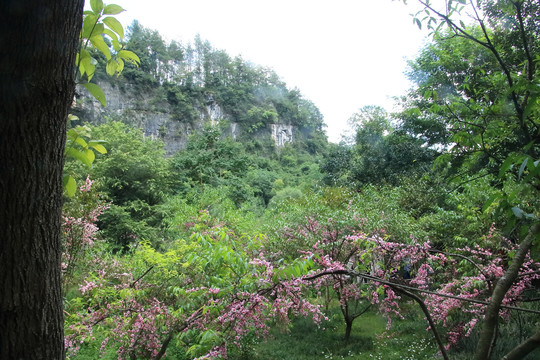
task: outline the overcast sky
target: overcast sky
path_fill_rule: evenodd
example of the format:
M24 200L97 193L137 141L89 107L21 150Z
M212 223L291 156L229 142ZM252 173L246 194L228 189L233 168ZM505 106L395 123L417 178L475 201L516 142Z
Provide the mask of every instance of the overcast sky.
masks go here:
M138 19L143 26L157 30L168 40L178 40L184 43L192 41L197 33L204 40L208 40L214 48L225 50L232 57L240 55L247 61L273 69L290 88L296 87L320 109L328 126L327 132L331 141L337 142L346 125L347 119L361 107L367 105L381 105L392 111L392 96L402 95L410 85L403 74L407 59L413 59L423 44L425 33L420 31L413 23L410 15L414 10L400 1L384 0L225 0L117 0L127 11L119 16L120 21L127 26L134 19Z

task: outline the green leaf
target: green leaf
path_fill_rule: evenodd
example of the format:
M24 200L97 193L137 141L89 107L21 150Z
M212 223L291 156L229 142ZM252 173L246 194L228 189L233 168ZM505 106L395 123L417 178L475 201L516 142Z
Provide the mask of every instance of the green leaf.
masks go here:
M88 81L90 81L95 73L95 66L92 62L93 58L84 58L80 60L79 70L82 77L86 74Z
M121 6L114 4L108 4L110 5L106 5L104 9L103 14L108 15L115 15L120 13L124 11L124 10Z
M78 126L74 128L69 129L67 132L67 137L68 141L70 141L75 142L77 138L82 137L90 137L90 134L91 130L86 125L84 126Z
M521 177L527 165L529 158L530 157L526 157L522 163L518 172L518 178L522 178Z
M201 343L204 343L213 342L218 336L216 332L212 330L208 330L204 332L203 332L201 336Z
M501 166L499 170L499 177L502 177L506 171L510 169L513 165L516 158L515 154L510 154L505 160Z
M79 53L77 55L77 59L76 57L77 62L79 62L85 59L91 59L91 56L88 50L84 49L81 49Z
M513 213L517 218L522 218L523 216L523 212L524 214L523 210L518 207L512 207L512 209L511 209Z
M117 73L119 76L122 72L124 68L124 61L122 59L118 58L119 59L116 59L118 63Z
M98 16L92 14L84 17L82 29L81 36L86 39L91 37L95 26L98 20Z
M126 50L122 50L118 52L117 56L128 61L137 65L140 64L140 60L138 56L134 53L132 51Z
M494 194L496 195L492 195L489 199L484 205L482 209L482 212L484 212L492 205L495 200L500 198L502 196L499 194Z
M104 34L108 35L111 39L114 45L115 40L117 42L118 42L118 38L117 34L109 29L104 28L103 33Z
M116 72L118 67L118 63L115 59L111 59L107 61L106 67L106 71L109 76L111 76L115 75Z
M534 215L529 213L525 213L521 208L517 207L513 207L511 210L516 217L520 219L524 218L535 219L535 217Z
M76 183L73 177L69 175L64 175L63 178L63 187L69 197L73 197L76 191Z
M66 156L78 160L88 167L91 167L92 163L94 159L88 156L88 152L79 150L72 147L70 147L66 149ZM89 150L92 154L93 155L95 156L91 150Z
M90 0L90 3L91 7L95 14L96 13L100 13L103 9L103 1L101 0Z
M107 149L101 144L105 144L108 142L104 140L92 140L88 142L88 146L91 147L100 153L103 154L107 153Z
M87 148L88 146L88 145L84 139L80 137L77 137L75 140L76 144L77 143L84 148Z
M90 37L90 38L95 36L102 35L105 28L103 24L101 23L97 23L94 28Z
M115 18L113 17L106 17L102 20L104 24L105 24L113 31L118 34L121 40L122 40L124 36L124 32L122 24Z
M96 99L104 106L106 106L106 98L104 93L101 88L97 85L92 83L84 83L83 85L92 95Z
M107 60L111 59L111 55L110 50L108 46L105 42L102 35L100 33L99 35L93 36L90 40L93 46L101 52L105 56Z
M85 152L87 158L90 164L89 167L91 166L95 159L95 153L90 149L86 149Z
M68 114L68 121L74 121L79 120L79 116L78 118L77 116L72 114Z

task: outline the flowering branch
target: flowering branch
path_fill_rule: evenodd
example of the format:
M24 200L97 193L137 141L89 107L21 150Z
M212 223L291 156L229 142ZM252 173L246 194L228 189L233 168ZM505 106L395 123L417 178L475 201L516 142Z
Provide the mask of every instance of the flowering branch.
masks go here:
M374 282L383 284L402 290L410 290L418 292L457 300L467 302L485 305L489 305L490 302L470 298L466 298L439 292L422 289L387 280L364 273L356 272L348 270L328 270L330 271L325 271L312 275L304 277L303 280L312 280L329 275L339 274L354 277L359 277ZM500 304L500 308L536 314L540 314L540 311L519 307L504 305Z

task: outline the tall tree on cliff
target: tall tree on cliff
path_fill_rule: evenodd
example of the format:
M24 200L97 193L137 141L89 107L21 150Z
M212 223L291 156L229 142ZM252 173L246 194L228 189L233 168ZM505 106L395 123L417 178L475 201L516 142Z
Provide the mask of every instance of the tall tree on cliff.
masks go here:
M60 359L64 358L60 257L60 219L62 203L62 174L66 136L66 120L75 89L74 65L80 31L84 0L63 1L57 0L3 0L0 4L0 152L0 226L2 233L0 240L0 359Z

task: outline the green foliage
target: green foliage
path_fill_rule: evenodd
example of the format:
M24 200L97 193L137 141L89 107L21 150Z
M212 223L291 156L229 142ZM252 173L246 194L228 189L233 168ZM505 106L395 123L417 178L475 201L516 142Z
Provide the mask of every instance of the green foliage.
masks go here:
M279 206L280 203L291 200L292 199L298 199L302 197L302 191L297 188L287 187L276 191L270 202L269 207L275 206ZM275 186L275 182L274 182L274 188ZM280 179L276 180L277 181Z
M181 191L185 194L207 186L218 187L222 190L222 194L231 199L238 208L244 206L261 209L266 207L276 192L287 186L291 187L308 188L317 184L322 176L315 159L304 151L292 146L287 146L280 150L279 154L269 154L262 151L258 154L251 151L253 143L244 145L229 138L222 138L220 130L216 127L207 127L191 136L185 149L178 152L172 160L177 179L182 179L185 188Z
M192 230L184 224L192 223L194 219L198 217L201 210L206 210L212 216L220 219L226 223L228 227L239 233L253 234L257 232L257 224L259 220L256 214L248 205L238 208L231 198L223 195L231 192L231 189L227 187L203 187L185 194L180 194L170 198L159 208L165 215L164 221L171 235L168 237L175 238L190 237Z
M123 25L112 15L116 15L124 11L122 7L114 4L104 5L102 1L98 0L90 0L91 10L84 11L83 22L80 38L80 48L76 60L76 65L79 71L80 79L86 78L87 82L83 84L91 94L106 107L106 99L101 89L97 85L90 83L95 73L98 62L95 56L96 52L105 57L106 61L106 72L109 76L118 75L123 71L126 62L137 65L141 62L138 57L134 52L124 49L121 43L124 37Z
M82 84L96 100L106 107L106 99L105 95L99 86L90 82L96 70L97 61L92 54L98 52L107 59L106 72L109 76L120 75L124 67L125 61L138 66L140 60L136 54L123 48L120 43L124 37L123 25L113 16L102 17L106 15L116 15L124 11L122 7L114 4L104 5L101 0L90 0L91 10L84 11L82 28L79 40L79 51L76 57L76 66L79 70L78 77L80 81L86 77L86 81ZM92 166L95 156L93 149L102 154L107 153L102 140L92 140L87 143L84 139L90 137L88 128L79 126L68 130L66 148L66 157L79 160L88 167ZM76 182L71 173L63 176L63 188L68 196L73 196L76 190ZM115 57L111 56L111 50L104 39L111 39ZM68 123L79 118L70 114L68 118Z
M132 270L131 279L100 277L98 269L87 274L86 281L104 280L86 295L71 289L66 304L68 324L76 323L88 308L99 309L105 299L120 307L126 299L145 300L158 296L166 300L174 318L179 321L200 309L210 316L221 310L207 305L204 288L220 288L219 300L239 290L254 290L258 272L249 259L263 249L280 267L270 283L307 273L311 264L300 259L302 250L318 241L314 236L285 237L287 230L306 223L306 218L316 219L342 234L357 230L399 243L429 239L435 249L452 250L490 241L501 241L503 234L518 244L529 224L538 219L540 174L538 138L539 120L538 60L531 58L538 48L538 37L530 37L528 45L523 42L522 32L534 34L539 25L533 21L537 12L530 1L514 2L483 2L487 28L468 26L456 35L456 25L424 12L414 20L437 31L434 38L411 64L410 76L417 86L402 99L403 111L392 116L376 105L363 108L349 120L352 132L343 144L327 146L320 112L295 89L290 91L274 72L228 56L197 37L193 44L166 43L159 34L132 23L125 48L105 50L100 40L88 42L108 59L105 69L110 75L119 69L109 60L130 58L127 49L140 54L140 67L126 66L124 77L114 80L117 84L130 83L154 96L149 103L157 109L171 108L177 121L192 122L209 103L217 102L230 119L205 128L191 136L185 149L166 160L161 143L144 137L141 131L119 123L73 128L68 135L68 168L75 176L85 164L112 204L100 220L101 233L114 247L131 251L113 256L102 248L103 268L113 269L115 261ZM286 336L275 331L277 342L259 343L251 332L241 338L242 348L230 352L230 358L330 358L335 357L396 359L416 353L419 358L433 358L435 346L417 336L425 327L416 311L407 312L390 337L374 338L369 326L383 332L381 318L372 313L355 325L351 343L345 344L334 336L338 321L333 304L329 303L331 333L299 319ZM190 358L203 354L226 337L212 328L187 332L172 339L169 357ZM271 123L295 124L303 140L276 150L272 140L255 137ZM100 343L111 330L111 322L102 322L96 331L96 340L85 340L84 350L96 355ZM122 8L94 1L83 31L87 31L96 14L113 15ZM230 121L243 124L245 132L235 140L221 136ZM113 31L119 43L122 37L116 22L103 17L103 35ZM450 11L459 12L462 1L449 1ZM83 74L94 74L83 53ZM523 4L521 29L514 4ZM76 186L67 177L66 184L71 192ZM158 317L159 332L168 327ZM148 286L139 288L133 284L140 280ZM107 154L99 140L108 141ZM440 24L451 25L448 31L438 28ZM77 205L78 197L67 205Z
M141 130L130 127L119 122L109 122L92 128L93 134L107 141L109 145L109 152L96 163L92 173L99 178L103 178L103 186L116 204L121 205L127 202L139 199L145 201L151 206L161 202L165 194L169 193L172 185L169 165L164 156L163 144L159 141L144 137Z
M64 190L68 197L74 196L77 189L75 178L85 174L77 173L77 166L72 166L74 161L77 161L85 165L88 170L92 165L95 159L95 151L101 154L108 153L104 145L107 142L103 140L91 140L91 129L87 126L76 126L68 129L67 133L65 150L66 164L64 168L63 185ZM68 121L79 120L73 115L69 115Z
M109 149L89 171L93 179L100 179L99 185L101 189L112 203L110 210L104 214L100 220L100 227L104 236L110 241L120 247L125 247L138 239L145 239L156 242L160 238L162 217L158 205L162 203L167 195L173 192L173 181L171 169L168 161L164 156L163 146L161 142L144 137L141 131L118 122L110 122L91 128L93 134L107 141Z
M497 219L499 224L504 225L506 234L517 240L527 231L529 222L538 220L536 199L539 179L538 162L540 147L538 143L539 116L538 109L539 87L532 85L538 82L537 60L532 55L540 46L537 35L538 29L538 8L529 1L514 2L503 1L477 4L488 17L485 21L477 19L477 25L467 25L453 21L450 14L443 15L431 5L427 5L426 9L448 26L448 30L437 29L432 43L426 46L420 55L411 65L410 77L419 86L410 92L405 102L406 110L401 114L402 128L410 134L445 149L446 154L436 161L437 170L459 185L490 175L497 176L490 182L500 190L493 193L480 208L485 210L498 207ZM460 11L453 2L452 11ZM434 20L428 19L428 26L435 24Z
M130 254L119 256L98 254L94 260L95 265L81 286L79 294L73 293L66 305L67 323L66 342L69 354L74 358L81 347L83 355L88 349L97 352L100 343L102 351L116 352L120 358L137 356L156 359L158 351L171 348L173 354L185 354L189 358L203 355L224 342L237 342L241 337L253 335L255 340L261 331L256 328L271 320L266 314L271 308L271 296L266 303L260 303L274 288L271 280L265 278L267 269L252 258L260 250L261 236L238 235L206 211L202 211L187 225L192 231L191 237L173 242L165 252L158 252L147 242L141 242ZM286 279L303 275L307 272L309 265L305 262L297 262L290 266L285 265L275 270ZM236 319L235 308L244 309L244 307L258 309L246 318ZM139 338L140 343L135 347L128 345L134 336ZM221 318L225 314L225 324Z
M309 145L313 151L321 151L319 142L326 143L322 130L324 126L322 116L314 104L303 97L297 89L288 89L285 83L270 69L256 66L238 57L233 59L224 51L213 48L210 43L197 36L192 43L183 44L174 40L167 44L158 32L144 28L139 22L134 21L127 31L125 49L137 54L140 59L140 67L135 67L127 64L120 79L109 79L97 68L96 73L100 80L118 84L120 88L148 94L146 100L155 107L152 111L168 111L173 119L186 123L193 123L199 120L201 112L206 118L205 109L209 104L216 103L222 110L228 121L240 124L243 139L250 139L252 134L259 134L262 129L268 132L269 125L276 123L296 125L300 130L299 136L307 139L318 138L315 142Z
M325 182L329 185L353 185L360 187L365 184L389 184L396 185L400 183L402 177L428 172L438 152L424 146L424 141L408 134L400 129L395 128L385 110L376 106L366 106L348 120L353 135L345 136L345 143L331 147L325 157L322 167L325 172Z
M179 176L188 178L192 182L196 184L208 184L217 185L226 181L227 179L240 177L246 172L249 166L249 160L241 144L233 141L229 138L222 140L220 130L214 127L205 127L201 132L192 135L185 150L178 152L173 159L173 164Z

